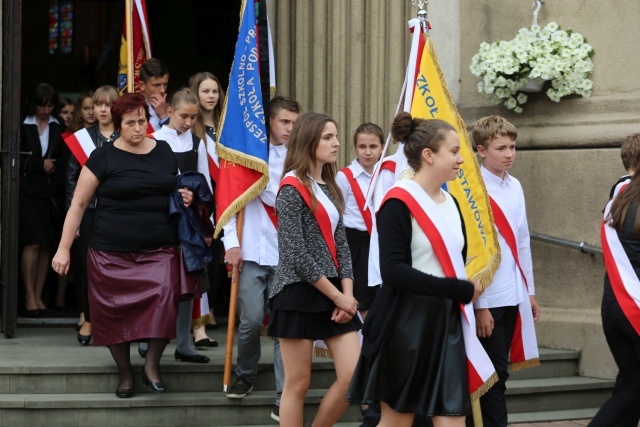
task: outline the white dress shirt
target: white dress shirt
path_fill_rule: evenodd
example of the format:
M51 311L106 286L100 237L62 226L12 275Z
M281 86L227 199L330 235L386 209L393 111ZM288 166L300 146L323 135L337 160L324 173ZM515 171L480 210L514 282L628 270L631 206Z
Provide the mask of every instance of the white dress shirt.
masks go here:
M38 129L39 136L42 153L43 159L49 147L49 126L46 126L43 132L41 134L39 128ZM25 124L34 125L38 126L35 116L27 116L23 123ZM50 115L48 123L54 122L60 124L54 117Z
M345 174L340 170L336 176L336 182L343 194L345 201L345 209L343 217L344 227L367 232L367 228L357 203L350 183ZM363 197L366 197L369 185L371 181L372 175L366 172L356 158L352 162L348 167L352 172L355 179L362 193Z
M244 260L252 261L264 266L276 266L279 260L278 249L277 230L262 203L274 208L281 180L287 150L284 145L277 146L270 144L269 151L269 181L266 188L259 196L248 203L244 209L244 221L242 233L242 243L239 242L236 225L236 216L232 217L224 226L224 235L222 239L226 250L236 247L241 247Z
M169 145L174 153L181 153L191 151L193 147L193 137L190 131L184 132L180 134L174 129L164 124L161 129L152 134L155 139L166 141ZM200 140L200 143L197 149L198 155L197 171L204 175L211 191L213 191L209 172L207 155L204 141ZM178 171L181 173L186 171Z
M147 102L148 107L150 115L150 119L149 121L155 131L157 131L161 129L162 125L160 124L160 120L154 109L152 105Z
M500 207L512 228L518 248L519 261L527 280L529 295L535 295L530 244L530 237L526 215L525 199L522 188L518 180L505 172L503 180L482 166L481 172L488 193ZM510 249L502 235L498 231L498 237L501 253L501 263L494 276L492 284L488 287L474 304L475 309L514 306L522 302L526 295L523 278Z

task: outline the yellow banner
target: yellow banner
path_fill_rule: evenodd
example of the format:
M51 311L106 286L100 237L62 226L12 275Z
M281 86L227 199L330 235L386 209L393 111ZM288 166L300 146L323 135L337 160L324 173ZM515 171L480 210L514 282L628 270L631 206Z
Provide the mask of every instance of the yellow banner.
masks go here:
M455 127L461 140L461 154L464 160L456 180L448 183L448 190L459 202L466 228L467 238L467 274L469 278L479 279L484 289L490 285L494 274L500 264L500 251L488 197L481 175L480 168L467 131L466 126L452 100L441 70L430 38L425 35L425 44L415 85L410 113L414 117L426 119L441 119Z

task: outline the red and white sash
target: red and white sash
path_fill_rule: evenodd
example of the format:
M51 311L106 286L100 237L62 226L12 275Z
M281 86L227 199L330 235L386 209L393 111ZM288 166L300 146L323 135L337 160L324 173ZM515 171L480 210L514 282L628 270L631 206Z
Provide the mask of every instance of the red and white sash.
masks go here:
M516 237L512 227L503 211L494 199L490 197L490 202L493 214L495 224L500 234L505 240L512 254L523 279L524 288L524 296L523 301L518 304L518 313L510 350L510 360L513 370L516 370L528 367L539 366L539 355L535 331L534 322L526 275L520 264Z
M620 241L616 230L606 223L614 198L605 206L604 218L601 227L601 241L606 270L608 276L616 299L622 310L638 335L640 335L640 281ZM622 185L618 192L622 191L626 186Z
M359 211L363 219L369 235L371 235L372 231L372 217L370 209L365 209L365 196L362 191L359 184L356 179L350 167L344 167L341 171L346 177L350 185L352 191Z
M623 189L630 183L631 179L630 177L626 179L621 181L616 184L613 190L612 198L613 198L618 195L621 190Z
M64 139L65 142L81 167L85 164L93 150L97 147L85 127Z
M339 220L339 213L336 207L322 190L316 182L312 180L312 188L317 201L316 206L316 210L312 213L318 224L323 237L337 269L339 270L339 265L337 257L337 250L334 236ZM311 194L305 185L298 179L293 171L289 171L283 178L280 185L280 190L286 185L290 185L297 189L309 208L311 209Z
M388 200L393 198L401 200L409 209L411 213L430 242L446 277L463 279L467 280L464 261L461 255L462 248L451 231L445 218L441 215L437 206L433 201L415 181L409 180L400 180L386 194L381 206ZM476 400L488 390L497 380L497 375L491 361L476 335L476 322L472 304L460 304L462 329L467 360L468 388L472 400Z

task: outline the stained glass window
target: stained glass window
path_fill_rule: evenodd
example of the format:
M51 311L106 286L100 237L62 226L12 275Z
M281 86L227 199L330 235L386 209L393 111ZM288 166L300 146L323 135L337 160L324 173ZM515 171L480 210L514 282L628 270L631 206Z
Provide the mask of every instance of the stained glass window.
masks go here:
M72 0L50 0L49 15L49 54L52 55L59 53L68 54L72 53L73 27L73 4Z

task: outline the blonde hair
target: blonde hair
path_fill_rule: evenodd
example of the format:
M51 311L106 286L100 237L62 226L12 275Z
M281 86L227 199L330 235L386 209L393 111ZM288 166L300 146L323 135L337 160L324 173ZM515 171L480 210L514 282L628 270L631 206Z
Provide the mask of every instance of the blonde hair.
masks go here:
M170 98L169 105L175 112L181 104L185 103L194 105L199 106L198 98L190 89L185 87L173 93Z
M497 115L491 115L477 120L473 125L472 136L474 147L481 146L485 147L495 138L499 136L508 136L512 141L516 140L518 133L516 127L504 118Z
M94 105L98 105L105 104L111 105L118 97L118 93L114 87L108 85L97 88L92 97L92 101Z
M625 170L630 171L636 172L640 172L640 133L635 133L628 136L624 141L621 147L621 157Z

